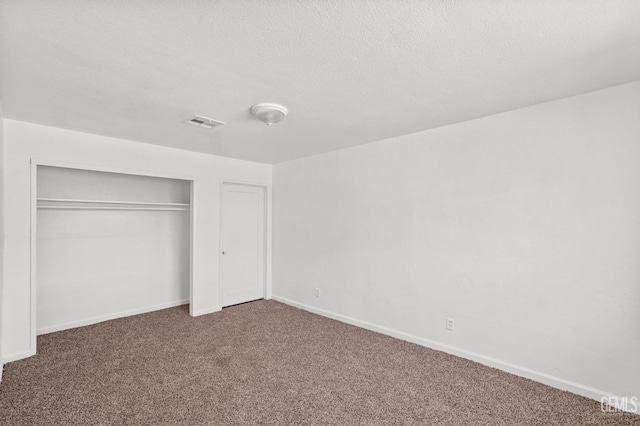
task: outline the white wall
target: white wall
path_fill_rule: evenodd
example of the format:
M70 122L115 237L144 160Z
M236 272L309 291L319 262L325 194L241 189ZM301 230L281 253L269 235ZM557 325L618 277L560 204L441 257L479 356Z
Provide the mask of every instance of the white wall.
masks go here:
M70 165L90 165L95 169L117 169L128 173L156 175L194 180L194 227L193 238L192 313L196 315L220 309L219 292L219 200L221 179L248 181L268 185L270 194L271 166L122 140L5 119L5 187L4 202L7 207L5 214L5 259L2 313L3 347L2 355L4 363L33 353L32 328L30 305L30 162L33 158Z
M4 261L4 212L5 208L4 191L4 122L2 106L0 101L0 309L3 305ZM2 315L0 312L0 381L2 377L3 365L2 357L3 349L3 342Z
M476 360L594 398L601 393L640 396L640 152L640 82L638 82L437 129L280 164L274 166L274 270L273 298ZM445 317L455 319L455 331L446 331ZM314 288L321 288L321 298L314 297Z

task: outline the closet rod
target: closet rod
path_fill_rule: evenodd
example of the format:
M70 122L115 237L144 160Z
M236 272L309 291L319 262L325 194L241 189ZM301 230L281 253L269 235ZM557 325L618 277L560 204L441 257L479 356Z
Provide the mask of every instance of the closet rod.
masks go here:
M68 199L51 198L37 198L37 201L47 202L72 203L81 203L104 204L136 205L162 206L166 206L187 207L191 205L188 203L156 202L123 201L97 200Z
M50 205L43 206L38 206L37 209L47 209L70 210L116 210L155 211L187 211L190 209L187 207L129 207L121 206L123 207L113 206L73 206L69 205L65 206L60 205L56 206Z

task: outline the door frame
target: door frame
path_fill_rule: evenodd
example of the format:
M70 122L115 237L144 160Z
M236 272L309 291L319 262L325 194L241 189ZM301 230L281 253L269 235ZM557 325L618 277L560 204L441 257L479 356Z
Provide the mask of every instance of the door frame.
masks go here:
M263 261L263 299L270 300L272 296L271 269L271 193L271 186L265 183L230 179L221 179L219 189L219 227L218 250L218 261L219 269L218 288L219 306L223 308L222 256L222 239L223 217L222 211L223 209L223 189L225 184L229 184L261 188L263 191L264 212Z

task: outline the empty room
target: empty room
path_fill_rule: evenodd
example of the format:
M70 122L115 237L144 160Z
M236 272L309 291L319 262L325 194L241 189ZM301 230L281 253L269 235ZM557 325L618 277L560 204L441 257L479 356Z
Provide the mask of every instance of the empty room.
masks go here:
M511 0L314 0L234 1L0 0L0 425L640 425L640 4L637 0L537 1Z

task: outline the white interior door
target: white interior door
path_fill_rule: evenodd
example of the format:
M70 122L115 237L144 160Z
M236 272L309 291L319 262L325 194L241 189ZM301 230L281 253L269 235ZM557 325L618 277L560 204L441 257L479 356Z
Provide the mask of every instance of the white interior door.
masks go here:
M263 187L247 185L223 183L222 188L221 229L221 275L222 307L264 298L265 289L265 192Z

